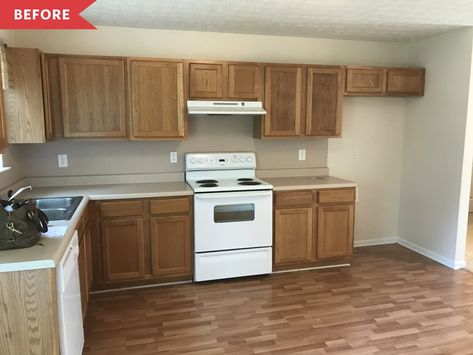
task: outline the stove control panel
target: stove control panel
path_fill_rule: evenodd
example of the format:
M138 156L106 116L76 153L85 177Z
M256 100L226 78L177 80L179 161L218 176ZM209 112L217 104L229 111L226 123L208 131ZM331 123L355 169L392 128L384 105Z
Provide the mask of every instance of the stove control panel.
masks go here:
M256 169L256 160L255 153L251 152L234 152L232 153L190 153L186 154L186 171L205 170L242 169Z

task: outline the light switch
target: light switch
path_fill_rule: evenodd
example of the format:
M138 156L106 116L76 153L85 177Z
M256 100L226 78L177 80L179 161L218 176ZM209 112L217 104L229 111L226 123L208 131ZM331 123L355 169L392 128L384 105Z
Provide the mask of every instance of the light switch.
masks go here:
M177 163L177 152L170 152L170 163Z
M306 149L299 149L298 154L298 160L306 160Z
M68 167L68 158L67 154L58 154L57 158L58 162L58 167L60 168L64 168Z

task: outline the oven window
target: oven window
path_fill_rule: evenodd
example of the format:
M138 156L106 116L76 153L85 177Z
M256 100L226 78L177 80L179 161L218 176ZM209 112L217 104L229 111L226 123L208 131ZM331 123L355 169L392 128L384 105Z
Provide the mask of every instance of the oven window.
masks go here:
M249 204L240 204L222 205L218 205L214 207L214 223L223 223L245 221L253 221L255 214L255 205L251 203Z

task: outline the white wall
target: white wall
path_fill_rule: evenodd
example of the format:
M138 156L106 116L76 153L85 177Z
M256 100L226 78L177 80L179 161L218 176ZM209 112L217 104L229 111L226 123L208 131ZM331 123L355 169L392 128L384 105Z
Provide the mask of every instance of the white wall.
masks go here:
M186 31L126 28L99 26L97 30L86 30L82 31L72 30L30 31L24 30L15 32L15 38L18 46L31 47L38 47L47 52L51 52L133 56L152 56L174 58L210 59L302 63L370 65L401 65L407 63L407 48L406 44L362 41L324 39L219 33Z
M472 163L471 152L464 156L466 132L470 135L471 129L467 131L467 118L469 113L470 87L472 57L473 29L466 29L445 34L422 40L411 45L409 60L410 64L426 67L426 78L425 97L420 100L413 98L408 100L406 111L400 210L400 235L403 243L451 267L457 268L463 265L469 185Z
M346 97L344 101L343 126L343 134L341 139L330 139L328 147L328 165L332 174L358 182L358 203L356 207L355 239L356 245L384 244L388 242L396 242L398 237L399 203L402 158L403 136L405 112L405 98L356 98ZM352 159L353 148L359 148L359 159Z
M36 47L49 52L134 56L154 56L159 57L328 64L377 65L407 65L407 44L250 35L102 27L96 31L19 31L16 35L17 46ZM61 142L38 146L27 146L22 149L28 166L37 166L30 174L51 175L102 174L107 171L115 173L171 171L182 169L182 164L172 166L167 162L169 149L176 150L181 153L191 150L211 150L240 148L255 149L259 158L258 165L264 168L297 168L326 166L327 159L327 140L285 140L264 142L251 138L251 123L247 119L232 121L227 118L217 123L211 119L197 119L191 122L190 140L181 143L171 142L123 142L107 143ZM342 139L330 139L328 158L332 174L360 182L360 202L357 209L356 241L362 243L365 239L387 240L398 235L398 201L405 99L396 98L346 98L344 106ZM55 154L61 152L70 154L71 169L57 170ZM301 162L296 160L298 147L307 147L307 162ZM351 148L355 145L361 147L361 159L355 161L351 159Z

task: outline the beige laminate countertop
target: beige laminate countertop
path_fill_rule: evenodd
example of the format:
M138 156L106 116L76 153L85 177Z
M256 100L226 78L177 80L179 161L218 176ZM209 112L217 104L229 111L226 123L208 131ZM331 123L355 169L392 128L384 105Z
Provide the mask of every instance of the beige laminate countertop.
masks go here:
M263 180L273 185L273 191L293 190L314 189L334 188L357 187L357 183L347 180L331 176L298 176L296 177L285 177L267 178Z
M190 187L183 181L173 182L147 183L133 184L96 185L78 186L46 187L34 188L30 195L33 197L59 197L84 196L75 213L69 221L62 221L50 222L50 226L63 226L67 227L62 238L42 237L38 244L30 248L10 250L0 250L0 272L8 272L26 270L49 268L54 268L60 260L75 231L89 200L103 200L137 198L148 198L159 197L192 195L193 193Z

